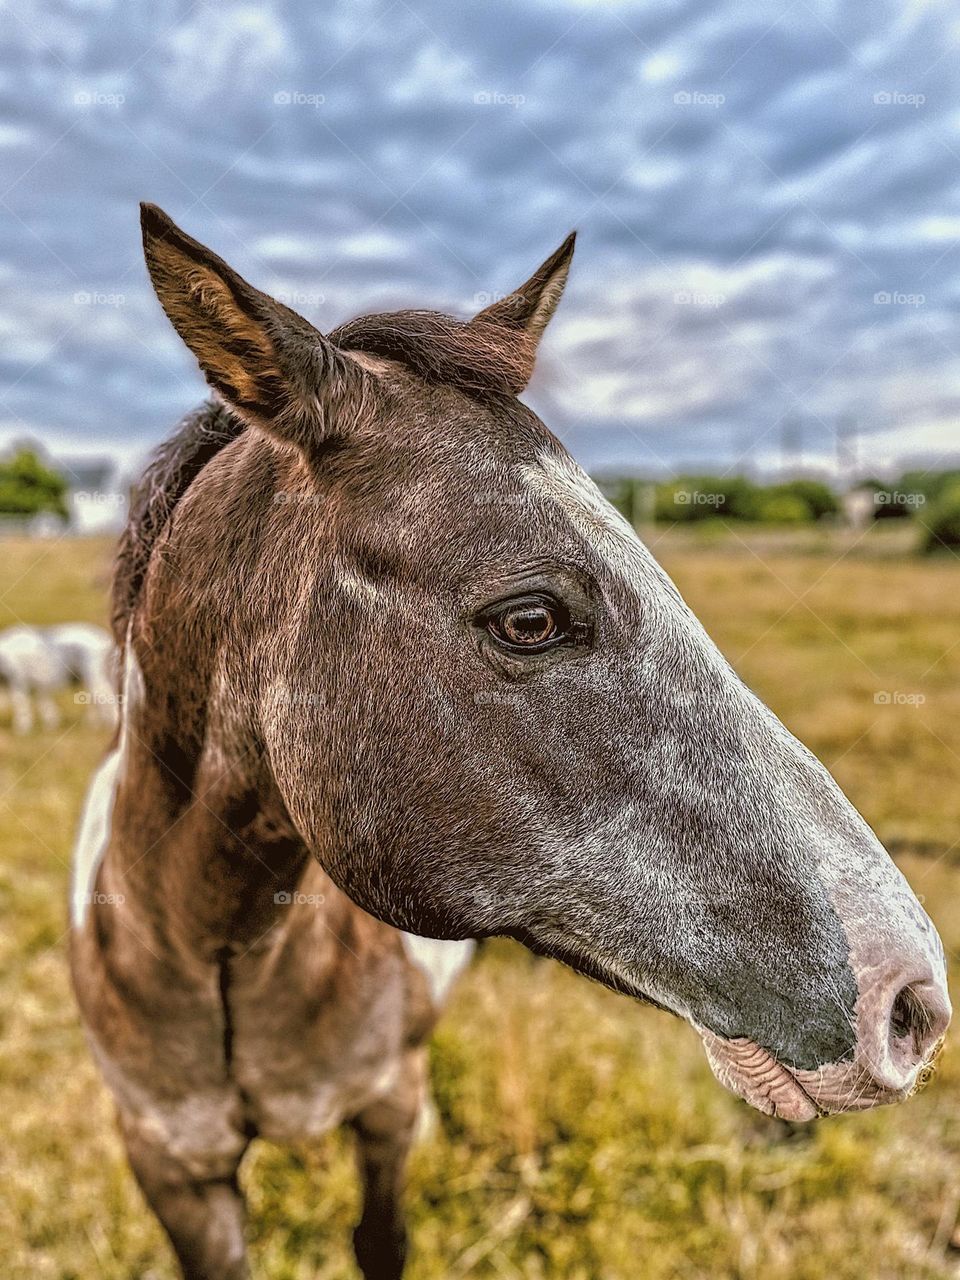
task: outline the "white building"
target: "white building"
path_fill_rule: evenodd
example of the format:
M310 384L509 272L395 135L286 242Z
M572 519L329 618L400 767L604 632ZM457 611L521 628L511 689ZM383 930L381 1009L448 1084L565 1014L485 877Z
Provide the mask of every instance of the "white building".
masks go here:
M129 484L120 466L110 458L86 458L81 460L56 462L52 464L64 477L68 485L67 502L69 531L78 535L113 532L122 528L126 520Z

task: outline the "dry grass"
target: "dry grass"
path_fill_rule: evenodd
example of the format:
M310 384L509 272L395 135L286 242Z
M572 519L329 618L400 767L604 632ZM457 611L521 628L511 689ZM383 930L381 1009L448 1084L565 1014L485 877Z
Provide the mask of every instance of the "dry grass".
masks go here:
M936 1084L904 1108L819 1123L801 1141L781 1142L713 1082L692 1031L509 946L491 946L462 984L434 1045L434 1072L443 1132L415 1155L410 1198L416 1245L410 1280L464 1277L607 1280L739 1277L778 1280L941 1279L958 1273L947 1248L960 1202L960 1066L948 1049ZM902 862L953 949L960 945L960 902L954 843L960 809L960 565L913 560L882 534L844 552L803 541L663 538L657 551L735 666L833 769L885 839L906 852ZM0 1109L7 1131L0 1149L0 1275L11 1280L167 1279L175 1274L158 1230L142 1206L113 1132L108 1101L85 1051L68 989L63 946L68 849L83 786L103 744L67 700L65 730L17 740L0 726ZM336 1137L319 1148L293 1152L261 1146L246 1168L256 1273L272 1280L352 1277L347 1241L357 1197L348 1147ZM0 566L0 623L102 617L108 550L104 543L3 543ZM876 694L922 695L924 702L876 702Z

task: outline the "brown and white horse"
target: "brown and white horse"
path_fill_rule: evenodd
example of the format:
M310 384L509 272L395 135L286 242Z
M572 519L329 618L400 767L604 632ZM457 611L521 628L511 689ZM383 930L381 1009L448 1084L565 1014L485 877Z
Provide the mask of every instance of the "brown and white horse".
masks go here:
M424 1048L444 993L477 937L508 934L616 988L687 1018L701 1034L717 1077L760 1109L792 1120L897 1101L910 1094L950 1020L942 948L933 926L879 843L824 769L738 680L646 549L535 415L518 400L569 271L572 237L517 291L465 323L425 311L363 317L324 336L147 206L142 213L147 264L160 301L219 397L187 420L147 472L118 556L114 627L124 654L124 708L118 742L93 784L83 824L74 885L72 955L76 991L95 1054L115 1098L131 1164L188 1277L221 1280L247 1275L238 1165L252 1138L304 1139L346 1122L357 1132L366 1199L354 1243L367 1280L400 1277L406 1248L400 1197L403 1165L424 1092Z

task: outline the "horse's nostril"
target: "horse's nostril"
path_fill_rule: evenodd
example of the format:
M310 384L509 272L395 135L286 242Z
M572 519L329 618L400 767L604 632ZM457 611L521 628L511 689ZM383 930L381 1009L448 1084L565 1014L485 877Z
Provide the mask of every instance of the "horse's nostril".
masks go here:
M895 1042L905 1042L913 1057L922 1058L943 1032L942 1020L937 1008L932 1007L925 1001L921 992L916 986L908 985L900 991L893 1003L890 1016L890 1035Z

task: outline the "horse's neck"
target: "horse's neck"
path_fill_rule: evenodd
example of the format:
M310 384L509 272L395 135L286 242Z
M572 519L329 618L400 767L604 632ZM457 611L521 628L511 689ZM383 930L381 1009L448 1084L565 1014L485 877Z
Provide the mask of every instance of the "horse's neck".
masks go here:
M266 936L281 917L285 896L296 889L310 858L268 781L254 776L240 755L230 760L218 752L203 751L195 763L161 744L131 717L121 734L112 787L112 810L98 886L101 894L118 895L158 943L205 958L225 952L248 950Z
M154 556L125 643L122 712L110 832L100 876L107 891L122 894L145 926L176 946L204 954L249 948L282 917L283 895L296 889L310 858L284 810L249 712L255 696L235 674L226 676L222 638L238 607L213 538L200 549L191 541L191 553L202 563L187 574L174 530Z

